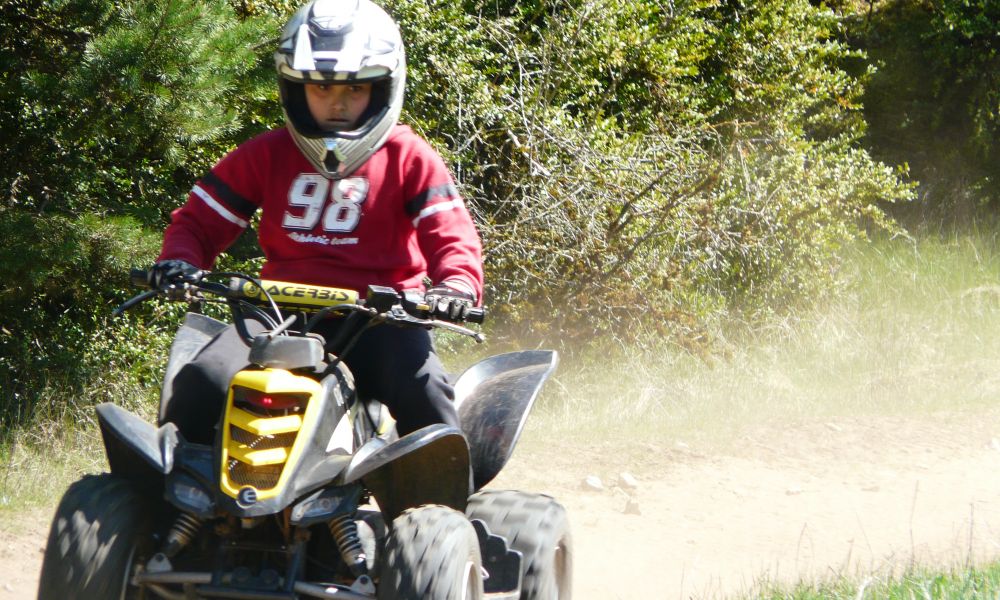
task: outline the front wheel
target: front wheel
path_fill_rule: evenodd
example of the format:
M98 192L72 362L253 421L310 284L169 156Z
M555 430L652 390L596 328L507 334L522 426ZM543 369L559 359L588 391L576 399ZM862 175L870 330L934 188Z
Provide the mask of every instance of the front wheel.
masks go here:
M407 510L394 520L386 543L385 560L382 566L377 596L379 600L482 600L484 594L481 567L481 556L476 533L468 519L461 513L443 506L429 505Z
M551 497L547 495L508 490L489 490L478 492L470 497L466 512L469 519L479 519L485 522L491 533L503 536L512 548L522 553L522 587L521 600L568 600L571 596L572 558L572 547L569 523L565 508Z
M46 546L40 578L39 600L122 600L138 598L139 591L128 584L138 547L149 537L150 521L146 501L130 482L110 474L87 476L71 485L57 507Z

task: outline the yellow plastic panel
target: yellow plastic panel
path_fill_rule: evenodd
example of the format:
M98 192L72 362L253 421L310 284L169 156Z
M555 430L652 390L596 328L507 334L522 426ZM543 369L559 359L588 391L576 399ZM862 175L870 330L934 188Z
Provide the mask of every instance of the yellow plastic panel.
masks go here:
M237 459L251 469L260 468L262 472L280 469L280 475L273 487L258 488L258 498L262 500L276 496L287 484L288 471L297 463L320 419L319 403L308 401L304 414L276 417L261 417L234 407L231 389L226 409L223 435L220 487L224 493L235 499L242 485L230 480L227 466L231 459ZM234 376L231 385L244 387L270 394L302 394L311 399L322 395L322 386L315 380L295 374L283 369L243 370ZM284 447L255 450L232 439L230 432L230 425L254 435L269 436L296 433L295 441L291 447ZM272 472L268 477L275 477Z
M284 464L288 458L290 449L284 448L278 448L262 450L254 450L248 446L242 445L230 444L229 449L229 457L235 458L254 467L267 465Z
M262 417L234 407L230 409L229 422L243 430L262 436L295 432L301 428L303 420L301 415L291 415L275 417Z
M318 393L321 389L321 385L315 380L300 376L283 369L265 369L261 370L247 370L236 373L230 385L237 385L272 394L285 394L294 393L311 394Z

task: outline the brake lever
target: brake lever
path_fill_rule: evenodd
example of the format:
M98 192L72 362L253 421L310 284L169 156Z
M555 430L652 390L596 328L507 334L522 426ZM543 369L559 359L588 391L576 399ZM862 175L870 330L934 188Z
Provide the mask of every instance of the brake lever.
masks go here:
M183 301L191 303L202 301L204 297L200 292L199 286L203 284L201 281L191 282L181 280L163 287L149 290L131 298L121 305L116 308L112 311L112 317L116 318L120 316L125 312L135 306L159 294L164 294L170 299L176 301Z
M417 325L425 326L429 328L439 328L470 337L478 343L484 342L486 338L483 334L444 320L434 319L424 319L413 316L402 306L398 305L393 307L390 311L384 314L387 321L394 322L399 322Z
M477 343L483 343L486 339L484 334L472 330L446 321L433 320L434 326L470 337Z

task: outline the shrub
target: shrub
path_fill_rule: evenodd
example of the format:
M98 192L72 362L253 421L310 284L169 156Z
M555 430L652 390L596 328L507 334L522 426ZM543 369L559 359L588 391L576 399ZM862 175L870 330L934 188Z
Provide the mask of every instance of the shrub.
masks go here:
M501 321L521 331L532 322L538 335L565 340L567 330L585 334L616 332L628 339L649 330L679 332L682 338L701 338L704 324L725 315L761 317L834 286L839 245L875 230L893 228L878 204L910 197L896 175L855 146L865 130L858 101L866 71L852 76L845 67L863 57L840 42L837 16L807 3L690 1L669 4L615 0L565 0L548 4L437 2L432 10L423 2L400 0L389 3L406 30L412 74L407 117L447 153L476 212L486 243L489 298Z
M705 345L708 326L729 317L757 320L833 289L840 246L873 230L892 229L879 204L909 197L896 175L855 146L865 130L857 100L868 71L852 67L864 58L839 41L840 20L833 12L805 1L630 0L558 0L546 3L505 0L386 0L385 5L401 24L409 55L409 87L404 119L443 151L480 225L485 242L488 294L497 333L528 330L554 344L605 333L626 340L663 332L687 343ZM9 240L0 253L0 275L25 283L0 293L0 309L5 313L2 378L6 406L14 402L6 390L29 394L56 372L82 386L114 364L140 380L163 346L153 333L140 344L95 335L108 301L120 300L128 267L150 262L169 210L182 201L192 182L232 145L280 120L270 59L279 22L292 7L286 0L130 0L45 0L40 7L16 0L0 6L0 62L12 76L0 83L0 133L10 142L0 150L0 230ZM234 260L254 261L252 242L234 250ZM38 340L54 326L64 330L66 340Z

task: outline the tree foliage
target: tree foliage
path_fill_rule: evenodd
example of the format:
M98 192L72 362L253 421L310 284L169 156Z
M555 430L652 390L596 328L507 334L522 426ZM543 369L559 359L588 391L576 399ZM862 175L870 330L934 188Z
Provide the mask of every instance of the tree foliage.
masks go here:
M838 40L839 22L834 13L799 2L724 3L698 0L668 4L611 0L561 0L542 4L437 2L431 10L424 2L400 0L389 4L407 29L413 75L407 116L426 135L442 144L476 209L486 239L489 297L506 321L556 331L632 335L644 325L657 324L684 335L700 336L699 324L723 314L758 317L831 289L838 249L870 228L891 228L878 203L908 198L896 175L855 146L865 130L858 101L865 73L850 75L844 65L861 57ZM544 305L545 320L524 308Z
M271 28L265 20L237 18L229 4L215 0L148 0L124 3L101 0L5 0L0 6L0 63L7 75L0 86L0 179L0 232L6 241L0 248L0 308L5 316L0 336L0 387L6 395L36 391L50 377L63 377L71 383L85 380L82 358L96 345L95 329L106 327L107 303L122 298L129 268L151 262L168 212L218 156L248 130L262 128L252 109L274 94L261 67ZM102 374L106 365L95 359L91 371ZM14 409L5 403L0 417Z
M896 173L871 158L857 143L866 132L859 101L867 75L863 55L844 45L839 15L803 0L528 0L385 0L384 5L402 25L410 69L404 118L446 156L476 217L485 241L488 295L498 333L508 326L554 340L573 332L631 337L657 331L700 345L707 323L733 315L754 320L835 289L839 248L871 231L893 229L880 203L909 198ZM47 369L72 355L116 357L114 343L95 355L94 336L79 335L57 356L36 337L46 321L82 333L104 325L99 311L124 292L126 267L150 262L170 209L180 204L193 181L229 148L254 132L281 123L269 60L280 23L294 7L287 0L4 0L0 8L0 62L11 76L0 83L0 133L10 142L0 150L0 231L12 241L0 248L0 280L19 284L0 290L0 306L7 318L0 342L0 385L29 389Z
M920 184L916 218L933 223L968 218L995 211L1000 193L1000 52L1000 5L990 0L927 0L917 1L885 0L871 3L873 10L849 19L849 39L853 45L868 52L877 70L864 96L866 118L869 123L868 143L877 157L890 162L909 165L911 174Z

